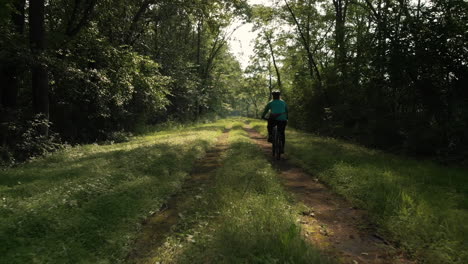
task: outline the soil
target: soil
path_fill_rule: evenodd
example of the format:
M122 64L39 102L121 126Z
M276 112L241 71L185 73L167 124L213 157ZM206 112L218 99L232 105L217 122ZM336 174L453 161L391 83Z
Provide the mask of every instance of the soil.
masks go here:
M261 148L270 159L272 163L279 173L282 183L286 189L293 194L297 201L301 202L309 208L298 219L306 239L326 253L332 256L342 263L415 263L406 258L402 251L377 234L376 230L369 221L365 211L355 207L343 198L332 191L315 177L288 162L287 153L280 161L273 158L271 152L271 143L266 142L266 138L247 125L245 129L249 135Z
M172 227L177 224L181 217L180 213L184 206L184 202L188 200L189 196L194 196L210 182L210 176L215 170L220 167L221 155L228 147L227 140L229 134L229 130L225 130L222 135L218 137L216 146L208 151L204 157L200 159L192 170L189 177L185 181L180 191L169 198L167 202L162 206L160 210L145 220L142 225L142 229L139 234L138 238L134 242L133 249L126 258L126 263L148 263L152 256L154 250L161 246L167 236L170 232Z

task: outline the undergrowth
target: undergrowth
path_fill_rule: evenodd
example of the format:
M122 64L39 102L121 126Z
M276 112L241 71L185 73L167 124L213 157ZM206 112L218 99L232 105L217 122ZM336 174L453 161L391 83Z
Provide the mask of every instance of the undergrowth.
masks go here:
M192 202L187 205L186 211L182 212L183 217L182 222L175 228L162 247L157 250L156 255L147 263L226 263L329 263L330 261L321 256L317 251L304 241L300 233L300 228L296 221L297 215L295 208L291 207L288 197L280 185L275 172L258 147L252 142L241 128L241 124L237 122L230 134L229 139L230 147L223 159L223 166L217 170L210 188L206 189L199 195L195 195Z
M288 128L286 134L286 153L292 161L320 179L336 191L359 206L368 210L373 220L387 236L408 250L415 258L427 263L468 263L468 169L442 166L429 161L418 161L389 154L333 139L320 137ZM252 126L266 135L265 123L252 119Z
M154 211L159 209L168 197L179 189L183 180L187 175L196 159L202 157L207 149L213 145L227 122L218 122L210 124L200 125L177 130L155 132L133 138L125 143L100 146L95 144L71 147L31 161L13 168L0 170L0 263L110 263L121 262L127 253L130 245L140 226L141 221Z

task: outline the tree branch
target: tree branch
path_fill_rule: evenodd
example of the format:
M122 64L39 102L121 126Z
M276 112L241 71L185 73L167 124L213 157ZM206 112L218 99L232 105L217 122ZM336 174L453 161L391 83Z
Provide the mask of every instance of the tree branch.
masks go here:
M91 15L93 12L97 2L97 0L89 0L85 2L86 6L80 19L78 23L73 28L73 22L75 19L78 13L78 6L80 5L81 1L82 0L75 0L75 3L73 11L72 16L67 27L66 34L67 36L72 37L79 33L80 30L89 22Z
M136 29L137 25L141 18L150 6L150 5L154 4L156 0L144 0L138 10L133 17L132 22L127 33L125 38L124 43L128 44L130 43L134 43L141 34L137 34L137 38L136 38L132 40L133 33Z
M287 0L284 0L285 4L291 15L296 25L299 34L302 40L303 44L304 47L307 53L307 54L309 65L310 74L313 79L314 75L314 71L315 69L315 74L317 78L319 85L320 89L322 85L322 83L321 76L316 63L311 53L309 45L305 36L297 19Z

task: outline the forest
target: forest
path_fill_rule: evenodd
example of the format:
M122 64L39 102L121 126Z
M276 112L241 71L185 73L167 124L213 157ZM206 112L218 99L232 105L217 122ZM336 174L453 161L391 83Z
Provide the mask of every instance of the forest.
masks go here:
M20 160L52 150L65 142L72 144L111 140L122 140L128 133L136 131L149 124L158 124L172 120L188 121L197 119L203 115L227 113L235 103L233 97L238 86L235 82L242 74L237 62L229 52L226 43L230 33L223 30L234 16L240 16L245 4L240 1L131 1L32 1L16 1L2 1L1 40L1 129L2 155L5 162Z
M447 263L468 264L468 2L464 0L41 0L0 0L0 245L0 263ZM262 113L277 89L289 108L283 159L272 160ZM252 27L252 56L245 63L232 48L234 34L246 24Z
M271 6L250 5L245 1L198 0L188 1L143 0L130 2L114 0L39 1L3 0L1 4L0 39L1 157L5 165L60 148L64 143L73 144L120 140L146 126L172 121L194 121L203 116L238 114L258 116L272 88L281 90L291 109L290 125L322 135L348 139L364 145L412 155L434 157L442 162L466 160L468 145L468 126L467 3L462 0L420 1L393 0L273 1ZM255 53L247 69L243 70L228 48L228 40L234 31L228 27L235 19L254 24L259 33L256 40Z

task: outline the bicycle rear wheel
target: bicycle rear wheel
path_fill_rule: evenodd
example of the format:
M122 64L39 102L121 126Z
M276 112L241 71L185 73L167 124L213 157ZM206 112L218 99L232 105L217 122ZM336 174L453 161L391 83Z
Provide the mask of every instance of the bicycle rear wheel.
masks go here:
M281 157L282 143L281 137L279 132L277 129L276 134L276 135L274 139L275 145L274 143L275 147L274 155L278 161Z
M274 126L272 132L272 155L274 156L276 155L277 145L278 131L277 126Z

